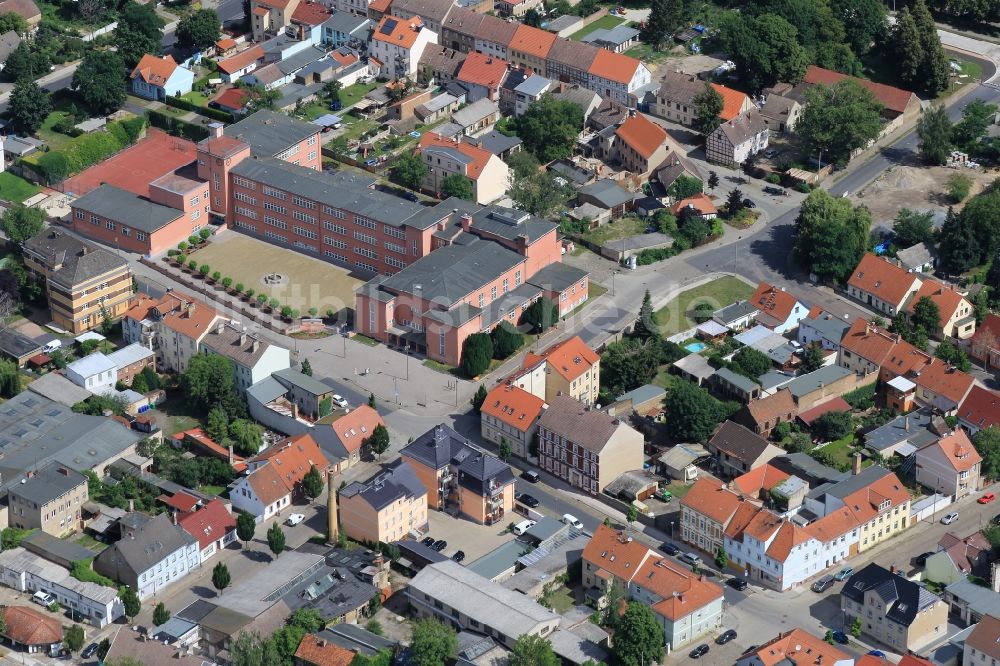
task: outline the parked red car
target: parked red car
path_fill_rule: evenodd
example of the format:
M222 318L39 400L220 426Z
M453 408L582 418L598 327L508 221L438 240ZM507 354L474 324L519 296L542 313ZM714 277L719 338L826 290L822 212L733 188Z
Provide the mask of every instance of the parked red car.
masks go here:
M990 503L994 501L995 497L994 493L988 492L981 496L977 501L981 504L986 504Z

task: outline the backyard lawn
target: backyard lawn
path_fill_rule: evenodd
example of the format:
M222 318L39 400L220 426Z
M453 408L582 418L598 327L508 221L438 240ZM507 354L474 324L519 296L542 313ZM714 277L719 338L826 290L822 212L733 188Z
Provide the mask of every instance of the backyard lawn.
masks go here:
M209 97L197 91L191 91L181 96L181 98L198 106L206 107L209 101Z
M359 101L369 92L377 88L380 84L376 82L372 82L367 84L355 84L345 88L340 91L340 96L342 104L342 108L346 109Z
M697 325L691 318L687 315L698 305L708 303L718 309L753 295L754 288L736 277L724 276L681 293L654 313L654 321L661 329L661 333L665 338Z
M41 188L30 182L10 172L0 172L0 199L11 201L15 203L20 203L41 191Z
M625 52L624 54L648 63L655 64L660 63L672 58L684 57L683 49L680 53L675 53L672 49L664 50L656 50L649 44L641 43Z
M609 241L622 239L643 234L648 224L646 221L631 216L622 218L601 226L583 235L584 239L598 246L602 246Z
M579 41L596 30L602 28L611 29L623 23L625 19L614 16L606 15L583 28L570 36L570 39Z

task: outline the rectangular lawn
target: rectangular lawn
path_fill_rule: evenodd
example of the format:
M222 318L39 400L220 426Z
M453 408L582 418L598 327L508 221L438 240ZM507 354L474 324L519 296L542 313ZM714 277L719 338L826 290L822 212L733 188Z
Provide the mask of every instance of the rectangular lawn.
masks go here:
M703 303L709 303L716 309L724 307L739 300L748 298L755 292L754 288L738 278L730 276L724 276L683 292L654 313L654 321L660 328L661 335L668 337L697 325L689 316L695 307Z
M39 187L27 180L10 172L0 172L0 199L4 199L16 203L20 203L41 191Z
M606 15L583 28L570 36L570 39L578 41L595 31L602 28L611 29L623 23L625 19L610 15Z

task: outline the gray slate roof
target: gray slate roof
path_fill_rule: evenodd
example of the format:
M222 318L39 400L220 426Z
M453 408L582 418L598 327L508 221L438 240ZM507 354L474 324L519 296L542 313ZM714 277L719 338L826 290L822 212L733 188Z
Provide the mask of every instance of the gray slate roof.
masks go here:
M291 387L293 386L314 395L322 395L332 391L331 387L312 377L292 368L275 371L272 375L279 383Z
M452 121L457 124L463 127L469 127L483 119L491 115L499 112L499 108L496 102L491 101L487 98L483 98L459 110L452 115Z
M126 190L108 184L104 184L72 202L73 207L97 216L121 223L147 233L155 232L182 216L181 211L155 203Z
M579 190L579 194L589 196L606 208L610 209L633 200L634 197L632 193L625 190L611 180L603 179L585 186Z
M0 332L0 351L16 358L20 357L33 352L41 352L41 346L30 338L15 330L11 329L2 329Z
M406 455L433 469L442 469L449 465L458 469L459 484L478 493L484 490L485 485L492 479L503 485L513 481L513 474L507 464L474 445L447 425L441 424L429 430L401 450L401 455Z
M50 265L62 265L59 269L53 272L49 279L53 282L69 288L117 269L127 267L127 261L111 252L50 227L50 228L25 241L25 249L46 258Z
M40 506L48 503L88 481L84 475L61 463L54 461L44 466L24 482L11 487L10 494L19 496Z
M27 389L45 398L68 407L82 401L91 396L91 392L74 384L60 373L49 372L30 383Z
M749 315L753 315L759 311L755 305L746 300L742 300L737 302L716 310L713 314L714 319L719 322L725 324L736 321Z
M800 326L804 325L813 329L829 341L839 343L850 327L850 324L839 318L826 313L822 313L814 318L808 318L800 322Z
M922 410L899 416L887 423L869 432L864 435L866 447L876 451L881 451L906 440L919 448L935 441L940 438L927 427L931 424L932 415L930 411Z
M273 157L313 135L319 131L317 127L306 122L295 120L284 114L268 110L261 110L223 129L226 136L238 139L250 145L253 155L261 157Z
M565 395L555 397L538 421L538 426L560 435L593 452L600 453L617 429L623 425L614 417L604 412L588 408L585 404Z
M353 482L340 491L340 496L349 497L361 496L376 512L402 499L413 499L425 495L427 490L418 478L411 465L400 460L393 465L362 482Z
M756 381L734 372L728 368L721 368L716 371L715 376L729 384L738 388L748 393L760 388L760 384Z
M198 542L181 527L172 523L169 516L164 513L154 517L136 530L132 538L121 539L98 555L94 562L95 571L118 581L127 580L126 576L136 576L149 569L179 549Z
M768 441L743 426L727 419L708 442L710 446L729 455L744 463L750 465L757 461L771 445Z
M521 139L515 136L508 136L496 131L492 131L479 137L464 137L462 141L480 147L496 155L499 155L516 147L524 143Z
M785 385L796 399L850 375L853 371L838 365L831 365L797 377Z
M553 263L540 270L531 277L528 282L544 289L555 291L562 291L587 277L587 272L564 263Z
M624 24L621 24L611 29L603 28L596 29L581 40L586 43L593 43L601 46L605 45L618 46L635 39L639 36L639 31Z

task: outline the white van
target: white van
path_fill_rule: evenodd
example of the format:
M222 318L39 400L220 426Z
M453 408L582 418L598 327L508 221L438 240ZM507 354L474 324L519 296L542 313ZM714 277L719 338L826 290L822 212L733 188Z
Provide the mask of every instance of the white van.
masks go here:
M518 536L522 535L529 529L536 524L536 521L530 520L524 520L519 523L515 525L513 529L513 533Z
M42 348L42 352L48 354L53 352L62 347L62 340L56 339L46 343Z
M32 601L42 606L47 607L56 601L54 596L43 591L37 591L32 597Z

